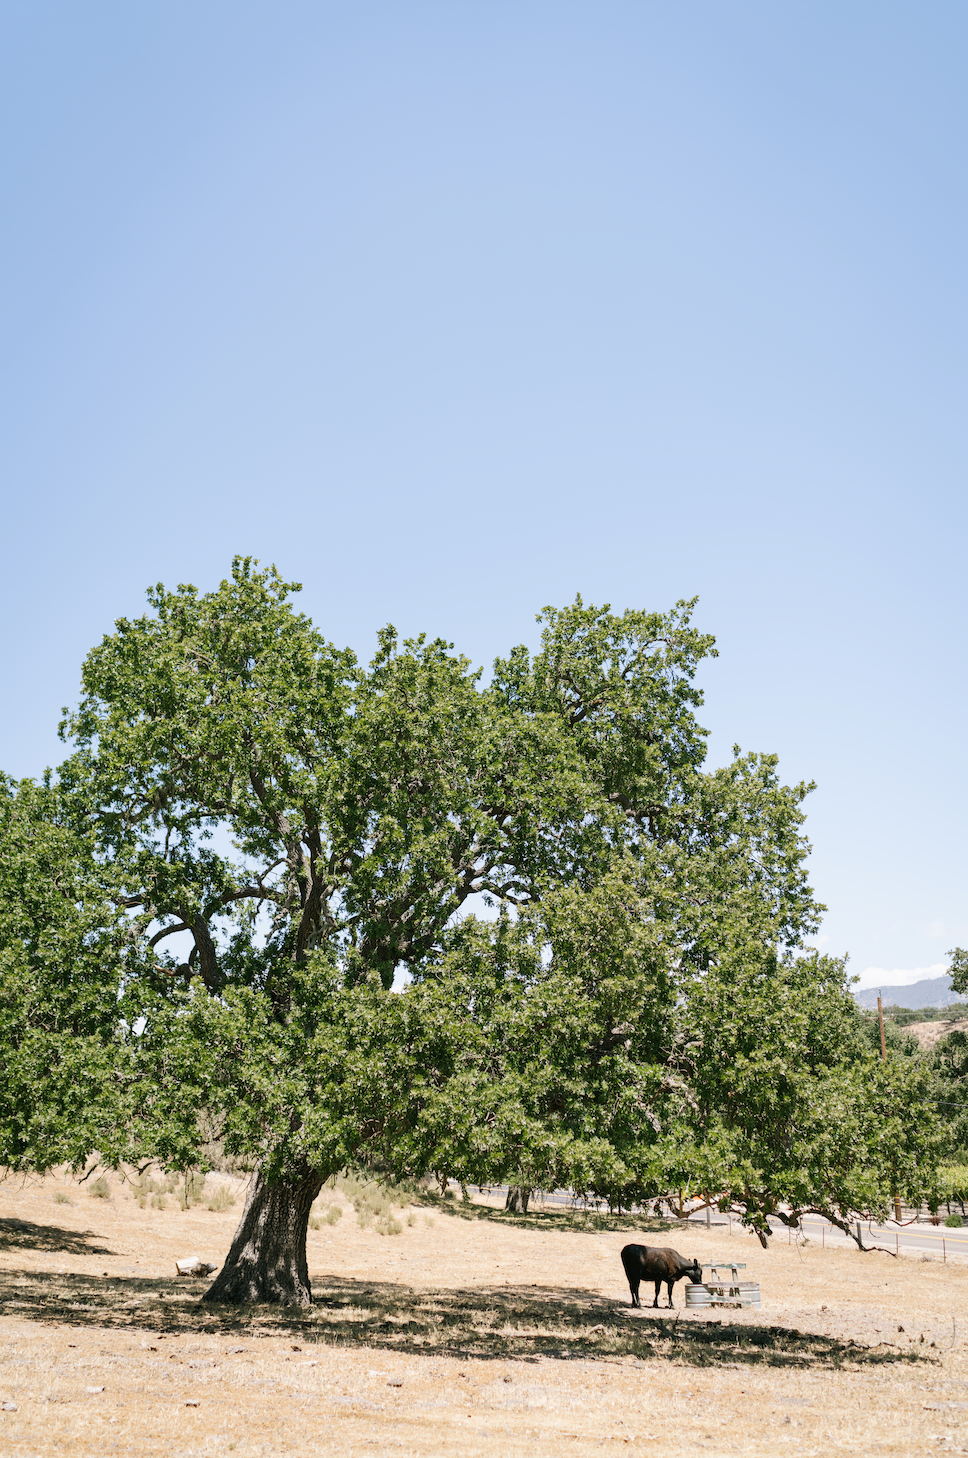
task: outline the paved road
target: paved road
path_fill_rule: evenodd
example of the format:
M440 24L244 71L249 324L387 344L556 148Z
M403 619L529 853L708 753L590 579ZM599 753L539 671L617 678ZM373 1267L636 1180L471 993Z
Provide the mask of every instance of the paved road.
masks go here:
M899 1253L903 1250L929 1253L944 1261L949 1256L968 1257L968 1226L960 1229L924 1224L904 1225L899 1228L893 1225L882 1226L861 1221L861 1232L864 1245L882 1247ZM803 1232L810 1240L834 1247L855 1247L855 1242L820 1217L806 1216L802 1224ZM565 1190L543 1195L544 1206L574 1206L573 1198ZM743 1227L737 1217L730 1218L718 1212L711 1212L711 1225L741 1231ZM779 1220L771 1222L777 1240L795 1240L797 1235ZM687 1222L705 1225L707 1212L700 1211L687 1217ZM492 1187L492 1193L505 1195L507 1186ZM540 1210L542 1203L540 1198L534 1207Z
M968 1228L957 1229L920 1224L897 1227L892 1225L882 1226L861 1221L861 1233L864 1246L876 1246L899 1252L905 1250L932 1253L942 1260L949 1256L968 1256ZM833 1246L853 1246L855 1242L820 1217L805 1216L802 1223L803 1232L811 1241ZM771 1221L776 1240L794 1241L797 1235L780 1221ZM714 1226L742 1229L737 1217L729 1218L714 1212L710 1223ZM689 1217L691 1223L704 1225L706 1221L705 1211Z

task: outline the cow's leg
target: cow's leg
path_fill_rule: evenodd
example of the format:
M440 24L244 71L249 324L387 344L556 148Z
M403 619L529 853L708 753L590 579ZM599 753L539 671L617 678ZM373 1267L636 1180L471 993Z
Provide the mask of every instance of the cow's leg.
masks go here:
M655 1291L655 1298L653 1304L654 1309L658 1307L662 1284L661 1280L654 1281Z
M668 1303L669 1308L674 1308L673 1293L673 1289L674 1281L667 1281Z
M629 1283L633 1307L640 1307L639 1294L639 1281L634 1281L630 1280Z

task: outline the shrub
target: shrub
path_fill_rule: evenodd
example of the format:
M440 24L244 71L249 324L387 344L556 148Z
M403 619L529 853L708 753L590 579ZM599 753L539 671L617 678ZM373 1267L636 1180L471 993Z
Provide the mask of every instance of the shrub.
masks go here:
M92 1198L105 1199L109 1200L111 1197L111 1191L110 1186L107 1180L104 1176L100 1176L90 1187L89 1192Z
M186 1211L200 1203L204 1197L205 1176L197 1172L190 1172L186 1171L181 1186L178 1190L179 1200L182 1209Z
M227 1184L219 1184L210 1195L206 1207L211 1211L222 1212L235 1205L235 1194Z
M149 1202L151 1196L161 1188L146 1172L142 1172L132 1183L133 1187L133 1196L136 1200L140 1208L144 1209Z
M63 1191L58 1190L53 1193L53 1202L60 1204L70 1204L72 1203L68 1195Z
M963 1201L968 1197L968 1165L959 1160L960 1161L942 1165L940 1171L940 1184L939 1191L944 1202Z
M331 1203L324 1209L320 1206L310 1217L309 1224L311 1229L318 1230L325 1224L331 1226L335 1225L341 1217L343 1212L342 1207L336 1203Z
M392 1217L393 1193L390 1187L378 1179L367 1179L351 1174L339 1177L338 1185L354 1206L359 1226L364 1229L376 1221L379 1234L396 1234L402 1232L402 1225ZM325 1217L330 1224L341 1218L339 1214L332 1215L332 1210L340 1208L332 1206ZM401 1203L399 1197L395 1203Z
M963 1223L962 1218L959 1214L953 1213L948 1215L944 1222L946 1227L955 1228L961 1228Z

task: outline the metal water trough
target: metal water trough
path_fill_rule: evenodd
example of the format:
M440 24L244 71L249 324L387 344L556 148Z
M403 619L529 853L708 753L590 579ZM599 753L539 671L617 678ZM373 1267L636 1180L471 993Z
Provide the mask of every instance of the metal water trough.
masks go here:
M715 1307L739 1307L761 1310L760 1283L739 1280L738 1271L745 1268L745 1263L727 1262L702 1262L703 1270L710 1269L711 1277L701 1283L691 1283L686 1285L686 1308L699 1309ZM725 1279L719 1274L724 1270L731 1274Z

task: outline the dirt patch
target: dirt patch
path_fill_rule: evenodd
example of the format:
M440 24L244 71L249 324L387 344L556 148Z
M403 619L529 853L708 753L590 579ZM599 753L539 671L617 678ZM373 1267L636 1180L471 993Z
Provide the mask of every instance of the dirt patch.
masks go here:
M17 1411L0 1411L0 1451L15 1453L261 1454L266 1453L509 1454L643 1446L651 1453L921 1453L926 1445L968 1450L968 1354L961 1334L968 1266L776 1242L767 1253L745 1234L655 1226L651 1236L619 1221L550 1213L516 1220L486 1207L413 1207L396 1237L361 1229L344 1201L342 1219L310 1233L309 1254L317 1305L310 1311L202 1306L202 1283L176 1278L173 1260L194 1254L217 1263L226 1249L239 1211L141 1209L127 1188L114 1182L110 1201L94 1200L65 1178L0 1185L0 1228L14 1237L0 1247L0 1397ZM744 1261L745 1277L762 1285L763 1311L686 1312L683 1285L677 1286L677 1310L631 1309L618 1253L627 1238L676 1246L684 1255Z

